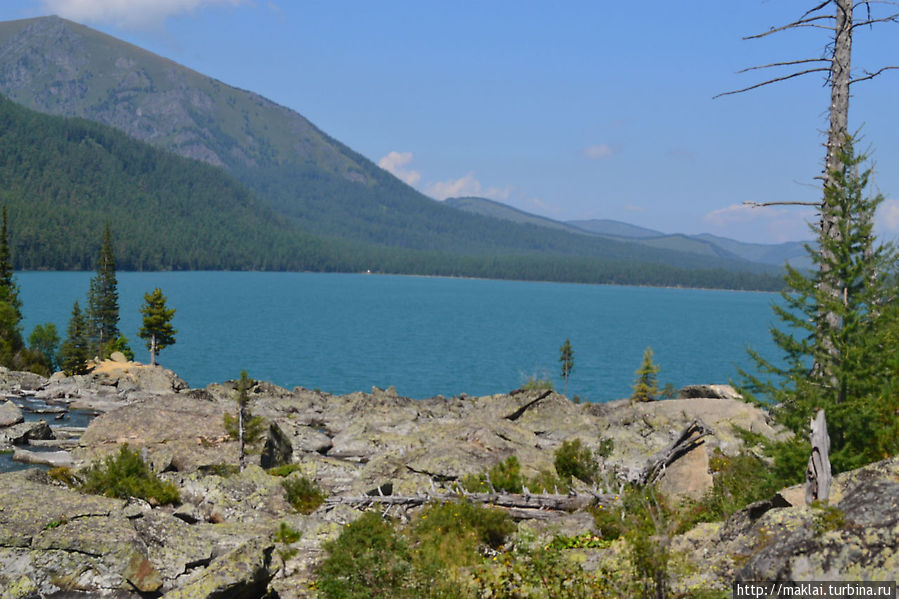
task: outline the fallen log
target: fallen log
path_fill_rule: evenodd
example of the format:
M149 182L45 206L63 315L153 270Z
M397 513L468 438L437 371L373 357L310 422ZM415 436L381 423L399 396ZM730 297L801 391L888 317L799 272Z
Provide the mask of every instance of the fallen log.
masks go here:
M670 445L650 459L639 477L639 482L644 485L656 482L671 464L703 443L703 438L714 433L698 418L690 422Z
M428 503L466 500L509 509L512 517L517 519L538 518L546 517L548 512L572 512L595 504L610 505L617 500L617 496L609 494L542 494L538 495L503 493L467 493L447 492L445 493L421 493L413 495L392 495L332 496L325 500L325 505L348 505L356 507L383 506L419 507Z

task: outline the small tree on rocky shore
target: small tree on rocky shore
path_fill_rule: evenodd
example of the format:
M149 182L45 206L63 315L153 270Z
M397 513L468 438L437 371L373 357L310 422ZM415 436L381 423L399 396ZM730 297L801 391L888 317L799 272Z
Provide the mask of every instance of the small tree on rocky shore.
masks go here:
M641 402L652 401L658 393L658 387L657 376L660 369L653 361L653 350L648 346L644 353L641 364L636 373L636 379L633 388L632 401L639 401Z
M570 376L574 366L574 353L570 341L567 337L560 349L560 356L559 360L561 364L561 373L564 383L564 393L567 397L567 387Z
M87 332L87 320L76 299L74 304L67 331L67 337L60 350L60 365L67 375L84 374L88 371L87 362L89 355Z
M224 424L226 431L233 439L236 435L239 445L239 465L241 472L246 467L246 445L258 441L262 436L264 425L262 418L253 416L249 409L249 390L255 381L250 379L247 372L243 370L236 385L234 397L238 405L238 415L236 421L231 415L226 413L224 417Z
M168 309L166 305L166 298L158 287L151 293L146 293L144 297L146 304L139 310L143 317L143 325L137 334L145 341L151 357L151 365L156 365L156 353L176 342L175 336L177 332L172 326L171 322L176 309Z

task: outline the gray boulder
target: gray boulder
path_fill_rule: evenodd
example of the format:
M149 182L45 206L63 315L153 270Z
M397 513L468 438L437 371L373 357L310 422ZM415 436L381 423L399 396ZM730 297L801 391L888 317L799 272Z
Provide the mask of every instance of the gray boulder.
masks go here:
M24 421L24 416L20 408L10 400L0 403L0 427L6 427L20 423Z

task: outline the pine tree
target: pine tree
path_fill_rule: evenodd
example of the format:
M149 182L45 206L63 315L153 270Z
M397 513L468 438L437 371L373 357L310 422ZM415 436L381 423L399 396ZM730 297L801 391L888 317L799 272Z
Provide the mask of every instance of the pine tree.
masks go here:
M143 317L143 325L138 334L141 338L145 339L151 358L151 365L156 365L156 353L176 342L175 336L177 332L170 324L176 310L166 308L166 298L158 287L151 293L146 293L144 297L146 304L139 310Z
M660 369L653 361L653 350L648 346L644 353L641 364L635 374L636 376L631 400L643 402L652 401L658 393L658 386L657 375Z
M567 337L564 343L560 350L561 375L564 382L564 393L567 397L567 387L570 376L574 366L574 353L570 341Z
M0 219L0 302L5 302L11 305L15 311L17 319L16 326L22 317L21 311L22 305L19 296L19 289L14 277L12 260L8 242L8 224L7 209L5 205L2 208L2 219Z
M86 317L76 300L74 304L67 331L67 337L61 348L60 355L61 368L69 375L84 374L88 372L87 361L89 357L89 342L87 332L88 325Z
M246 370L243 370L237 385L238 421L239 461L239 466L240 470L245 470L246 462L245 446L246 440L245 436L246 426L250 418L249 409L249 400L248 391L252 383L248 376Z
M119 335L118 323L119 319L119 311L116 272L114 251L109 224L107 222L96 267L96 276L91 279L88 300L88 313L90 322L91 340L98 356L103 357L108 353L109 345L115 341Z
M836 472L858 466L899 448L896 438L885 445L877 440L874 422L894 431L899 427L895 391L899 382L899 369L890 363L896 353L896 254L890 245L877 245L872 231L873 215L883 196L866 197L864 191L872 170L860 170L866 156L855 154L851 138L843 144L840 167L829 175L822 216L839 224L839 235L820 237L821 248L805 247L818 268L810 275L788 266L783 304L772 307L782 326L771 330L773 339L784 355L784 366L777 365L752 351L759 375L743 373L747 393L763 395L773 405L775 419L802 438L808 437L808 423L819 409L825 410L832 444L831 460ZM781 453L781 475L797 475L804 468L803 452ZM835 294L834 283L840 283Z

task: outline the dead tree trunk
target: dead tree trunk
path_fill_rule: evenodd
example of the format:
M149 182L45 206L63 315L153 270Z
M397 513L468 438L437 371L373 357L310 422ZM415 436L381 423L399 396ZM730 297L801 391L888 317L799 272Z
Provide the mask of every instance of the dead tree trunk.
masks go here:
M853 0L834 0L835 10L835 21L834 44L830 67L831 102L829 112L829 126L826 150L824 177L824 197L821 204L827 202L827 192L838 185L832 174L837 170L843 168L842 159L845 144L849 135L848 126L853 20ZM819 243L822 260L820 266L820 291L838 302L847 286L835 276L830 276L831 268L835 258L829 244L824 239L839 243L841 239L841 224L831 210L821 210ZM834 311L821 308L819 312L819 323L817 329L818 344L833 360L837 359L838 351L833 342L832 333L842 328L841 316ZM814 375L830 380L834 374L818 362L813 368Z
M806 473L806 504L810 504L814 501L826 502L828 500L832 477L831 467L829 459L830 440L827 430L825 414L823 410L819 410L815 418L811 420L811 434L812 450L809 460Z
M644 485L656 482L664 473L668 466L703 443L704 438L713 433L700 419L695 419L683 429L675 440L666 448L651 458L639 477L639 482Z
M507 509L512 517L518 519L541 518L551 516L553 512L571 512L596 504L607 506L613 504L617 496L608 494L533 495L504 493L448 493L421 493L413 495L373 495L351 496L331 496L324 501L326 505L348 505L356 507L381 506L419 507L432 502L458 501L463 500L492 505Z

